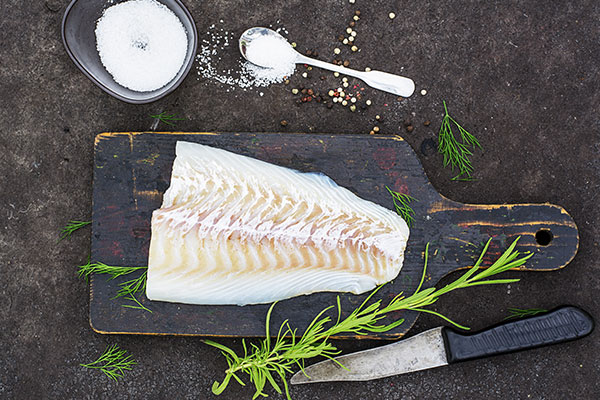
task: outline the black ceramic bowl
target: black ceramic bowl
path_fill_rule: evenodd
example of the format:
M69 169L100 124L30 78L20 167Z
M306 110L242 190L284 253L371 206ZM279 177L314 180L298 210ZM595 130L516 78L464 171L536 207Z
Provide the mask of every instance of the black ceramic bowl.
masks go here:
M195 24L189 12L179 0L157 0L171 10L180 20L186 30L188 41L188 47L185 61L177 75L166 85L159 89L147 92L140 92L131 90L117 83L104 67L97 52L95 32L96 23L105 9L126 0L73 0L67 9L63 18L62 27L63 42L68 54L81 71L103 90L113 96L128 103L140 104L153 102L167 95L177 88L187 75L193 64L197 46L198 37Z

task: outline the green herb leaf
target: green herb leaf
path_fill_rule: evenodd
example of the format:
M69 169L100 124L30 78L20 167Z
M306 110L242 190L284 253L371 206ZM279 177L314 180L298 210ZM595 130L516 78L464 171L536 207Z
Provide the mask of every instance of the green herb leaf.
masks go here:
M92 263L89 259L86 265L78 266L79 276L88 279L91 274L108 274L111 280L121 276L127 275L139 270L143 270L143 273L137 278L129 280L118 285L120 288L113 299L121 297L134 303L134 305L121 305L124 307L143 310L151 313L152 311L140 303L140 301L135 297L136 293L146 290L147 272L147 267L133 267L111 266L105 264L101 262Z
M517 308L508 308L510 315L505 318L506 319L517 318L523 318L535 315L541 313L547 312L549 310L538 308L523 309Z
M207 339L205 343L220 349L227 359L229 367L221 384L217 382L213 385L213 393L218 394L223 393L233 375L240 383L236 373L247 374L255 387L254 397L265 396L264 389L267 382L278 392L282 392L281 386L274 382L273 371L280 378L284 386L286 397L290 399L286 375L292 372L292 367L297 366L303 372L305 360L319 356L333 359L340 351L330 342L330 337L343 333L352 333L358 335L388 331L402 324L405 320L401 319L390 322L383 322L391 313L403 310L410 310L431 313L462 329L469 329L434 311L424 308L433 304L444 294L460 289L485 284L493 284L518 281L511 279L486 279L509 269L523 265L533 254L522 256L515 249L518 239L488 268L481 271L479 269L491 239L487 243L475 265L455 281L439 289L433 287L422 289L427 268L429 244L426 245L422 279L416 291L406 298L401 292L384 307L380 299L371 303L372 297L383 285L375 289L359 307L354 310L345 318L341 319L341 304L337 301L337 320L332 323L331 317L324 315L332 306L326 308L317 315L300 338L296 338L296 330L291 328L287 320L281 324L277 337L273 341L269 336L270 318L274 304L270 308L267 314L266 329L267 338L261 341L259 345L251 344L250 352L243 340L244 354L240 357L230 348Z
M445 114L438 135L438 151L444 156L444 167L450 165L453 172L456 167L460 173L451 180L464 181L470 181L474 179L472 177L473 167L469 159L469 157L473 154L471 150L477 147L482 148L476 138L467 131L453 118L449 114L444 100L443 102ZM452 130L452 124L459 130L461 142L457 140Z
M186 120L186 118L182 118L178 117L174 114L170 114L170 115L163 111L163 112L157 115L150 115L151 118L158 119L159 121L171 126L175 126L175 123L172 121L179 121Z
M125 371L131 370L133 365L137 364L131 355L126 355L126 350L122 350L116 344L108 347L98 359L88 364L79 364L84 367L91 369L100 369L106 376L115 381L118 381L118 378L122 378Z
M413 216L415 213L413 209L408 205L412 201L419 201L414 198L406 194L401 193L393 191L387 186L385 186L388 191L391 195L393 199L393 203L397 214L401 216L406 222L409 228L411 227L414 220Z
M70 239L73 232L86 226L92 223L91 221L87 221L71 220L60 232L59 242L65 239Z

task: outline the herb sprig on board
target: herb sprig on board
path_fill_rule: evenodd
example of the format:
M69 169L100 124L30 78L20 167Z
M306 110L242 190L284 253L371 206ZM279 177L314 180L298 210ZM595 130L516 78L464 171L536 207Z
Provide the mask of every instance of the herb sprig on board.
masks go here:
M413 201L419 201L414 198L406 194L393 191L387 186L385 187L391 195L393 199L393 203L397 214L401 216L406 222L409 228L411 227L414 220L413 214L415 214L414 210L410 207L409 203Z
M78 267L79 275L80 277L88 279L91 274L105 274L110 275L110 279L114 279L121 276L127 275L143 269L143 273L138 277L119 284L120 288L116 295L113 299L122 297L135 303L135 305L121 305L124 307L144 310L149 312L153 312L139 302L135 295L139 292L143 292L146 288L147 274L147 267L134 267L112 266L107 265L101 262L92 263L90 259L86 264Z
M438 151L443 154L444 160L444 167L450 165L453 172L457 168L460 173L451 180L469 181L473 180L472 175L473 167L469 158L473 153L471 152L477 147L481 148L477 139L467 131L453 118L449 115L445 101L443 101L445 114L438 135ZM456 138L452 130L453 123L458 130L460 135L460 143Z
M92 223L91 221L87 221L71 220L60 232L59 242L65 239L70 239L72 234L77 230L82 228Z
M91 369L100 369L106 376L115 381L124 376L124 371L131 370L133 365L137 364L131 355L126 355L126 350L122 350L116 344L108 347L98 359L88 364L79 364L82 366Z
M224 392L232 378L242 385L246 385L239 375L246 374L255 388L254 399L260 396L266 396L264 389L268 382L279 394L285 392L287 398L291 399L286 377L296 366L304 372L305 360L320 356L332 359L339 351L329 338L344 333L363 335L388 331L402 324L403 318L387 324L382 320L394 311L409 310L429 313L437 316L462 329L469 329L432 310L424 308L433 304L443 295L455 290L479 285L513 283L520 279L488 279L493 276L524 264L533 254L520 257L520 253L514 250L518 241L518 237L501 256L487 269L478 271L491 240L488 241L474 266L455 281L438 290L434 287L422 289L426 274L429 243L425 249L424 267L421 280L415 292L407 297L401 292L384 307L380 299L370 303L371 299L381 286L372 292L363 303L348 316L342 319L341 305L338 295L337 302L337 320L331 325L332 317L324 315L335 306L327 307L317 315L300 338L296 338L297 330L292 328L287 319L282 323L274 340L270 336L270 317L275 304L270 307L266 319L266 338L258 344L251 343L249 347L242 339L244 352L241 356L226 346L210 340L204 342L219 349L226 359L228 365L223 382L213 382L212 391L217 395ZM283 387L275 381L278 377Z

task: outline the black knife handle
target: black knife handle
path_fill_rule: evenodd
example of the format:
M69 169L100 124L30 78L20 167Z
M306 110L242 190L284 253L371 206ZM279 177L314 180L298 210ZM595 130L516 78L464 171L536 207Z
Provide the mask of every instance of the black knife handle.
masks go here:
M461 334L448 328L442 328L448 361L450 363L521 350L573 340L588 335L593 329L594 323L590 315L581 309L571 306L563 306L546 313L523 319L509 321L473 334Z

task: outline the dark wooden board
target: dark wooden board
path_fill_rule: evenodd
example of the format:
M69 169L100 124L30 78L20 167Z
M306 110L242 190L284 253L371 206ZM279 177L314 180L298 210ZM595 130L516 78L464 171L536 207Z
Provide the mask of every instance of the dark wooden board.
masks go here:
M393 205L384 185L408 194L420 200L411 204L416 212L416 219L411 230L403 267L399 276L377 293L377 298L388 300L400 292L413 293L420 279L423 266L423 254L426 243L430 241L430 255L426 286L432 286L448 273L472 265L487 239L493 238L484 265L488 265L518 236L522 236L517 250L536 253L523 269L549 271L564 267L576 254L578 247L578 232L575 223L563 208L551 204L475 205L458 203L441 196L430 184L416 155L408 144L399 136L256 133L106 133L97 136L95 146L93 211L92 259L111 265L146 266L147 262L152 211L160 207L164 191L168 188L176 141L181 140L202 143L301 171L322 172L361 197L392 209ZM235 306L201 306L148 301L143 295L141 300L153 313L122 307L122 301L112 299L123 280L94 276L91 281L90 324L99 333L161 334L254 337L265 335L264 321L269 305ZM319 293L278 302L271 319L274 327L287 317L300 333L324 306L336 304L336 293ZM403 312L393 316L406 318L405 323L391 332L369 336L384 339L398 338L405 334L419 315L413 312ZM340 293L344 313L351 312L366 296ZM553 238L549 244L541 245L535 234L540 231L550 231Z

